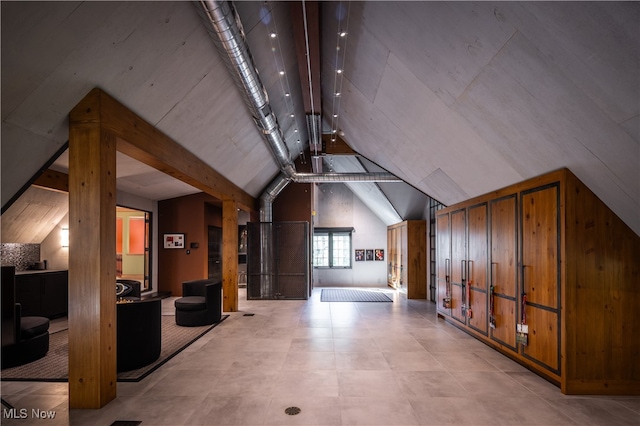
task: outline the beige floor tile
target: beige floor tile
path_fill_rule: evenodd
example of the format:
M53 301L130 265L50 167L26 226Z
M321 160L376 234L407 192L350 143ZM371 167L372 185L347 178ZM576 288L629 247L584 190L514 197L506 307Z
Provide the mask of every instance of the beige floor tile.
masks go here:
M390 370L389 364L381 352L365 351L361 351L357 352L336 352L335 356L336 360L336 369L341 370Z
M390 392L386 397L349 397L341 398L341 413L343 425L362 425L373 426L378 425L383 426L398 425L407 426L420 424L409 401L402 398L394 398Z
M321 352L299 351L291 351L288 353L282 368L284 370L336 370L336 363L335 354L332 352Z
M246 290L240 290L239 312L229 313L229 318L140 382L117 382L117 399L98 410L68 410L68 383L0 382L3 399L21 408L57 411L54 421L40 421L36 424L109 425L116 420L140 420L146 425L372 425L398 426L416 424L435 425L554 425L577 424L613 425L640 424L640 397L566 396L557 387L437 317L435 305L425 300L407 300L405 295L387 290L393 297L393 303L320 303L320 288L306 301L246 300ZM300 414L290 417L283 410L293 406L301 408ZM2 424L29 424L20 419L2 418ZM167 300L163 309L173 313L172 300Z
M493 426L497 424L495 417L484 405L477 400L459 395L461 396L420 398L412 399L411 404L421 425L463 425L486 426Z
M272 400L265 418L264 425L271 425L284 426L291 425L321 425L323 426L342 425L340 403L338 397L325 397L298 395L285 397L274 397ZM287 414L286 410L295 406L300 409L299 413L294 415Z
M377 398L382 398L389 395L400 395L400 389L392 371L370 370L338 370L338 379L341 397L354 397Z
M273 386L271 391L273 396L282 396L293 397L303 395L309 397L315 396L320 397L338 397L338 376L335 370L306 371L302 370L298 371L290 370L278 373L274 379Z
M425 351L403 352L396 352L384 352L383 354L389 365L392 370L417 371L441 371L445 370L442 364L431 354Z
M191 415L184 424L196 426L201 425L262 425L268 412L271 398L266 396L207 396Z

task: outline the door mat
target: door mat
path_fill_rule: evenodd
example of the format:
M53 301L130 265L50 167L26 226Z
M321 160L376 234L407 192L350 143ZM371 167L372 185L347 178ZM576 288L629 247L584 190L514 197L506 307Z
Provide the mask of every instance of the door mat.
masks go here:
M321 301L324 302L393 302L385 293L375 290L345 289L322 289L321 296Z

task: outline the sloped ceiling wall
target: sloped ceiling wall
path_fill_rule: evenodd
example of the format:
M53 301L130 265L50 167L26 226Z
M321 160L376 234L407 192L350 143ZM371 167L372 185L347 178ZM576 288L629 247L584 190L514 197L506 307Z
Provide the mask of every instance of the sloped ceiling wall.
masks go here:
M322 100L325 123L333 113L335 65L344 69L337 112L344 139L360 154L446 205L562 167L568 167L636 232L640 234L640 25L640 2L322 2ZM254 196L279 172L201 21L193 2L2 2L2 200L4 204L67 139L66 117L70 109L93 87L99 86ZM294 157L298 153L294 129L305 130L288 2L237 2L253 55ZM337 32L348 31L346 48L336 53ZM135 179L143 197L145 179L155 179L151 173ZM275 24L280 34L276 45L267 37ZM286 85L277 73L285 69Z
M349 3L348 21L337 19L339 3L323 3L323 34L334 34L348 24L349 40L344 58L335 52L336 41L324 44L324 75L329 74L343 58L344 76L340 100L340 126L352 148L447 205L562 167L568 167L636 231L640 233L640 124L640 12L639 3L548 2L371 2ZM330 100L335 88L323 86L324 99Z
M1 243L7 243L40 244L68 213L68 194L31 186L2 216L1 225Z

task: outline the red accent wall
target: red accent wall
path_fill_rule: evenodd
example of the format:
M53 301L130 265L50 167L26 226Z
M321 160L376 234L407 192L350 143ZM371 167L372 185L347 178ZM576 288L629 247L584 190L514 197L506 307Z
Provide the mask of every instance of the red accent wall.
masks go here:
M293 183L289 183L285 188L278 196L274 202L272 208L273 218L274 222L287 221L305 221L311 223L313 199L313 184Z
M208 272L207 254L208 246L208 226L222 226L222 214L219 200L209 195L200 193L158 202L158 241L163 241L164 233L185 233L185 249L165 249L160 245L158 256L158 291L171 291L172 296L182 296L182 282L190 280L207 278ZM191 248L191 243L198 243L198 248Z

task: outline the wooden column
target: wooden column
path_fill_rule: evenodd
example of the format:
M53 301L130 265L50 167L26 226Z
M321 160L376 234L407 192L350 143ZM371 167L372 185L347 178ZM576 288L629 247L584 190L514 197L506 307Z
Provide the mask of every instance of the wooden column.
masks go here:
M100 93L93 90L70 112L69 149L69 313L69 408L101 408L116 397L116 301L115 286L116 164L116 137L104 129L101 122Z
M238 285L237 281L238 271L238 214L236 201L230 200L223 200L222 205L222 255L223 269L222 273L223 279L223 311L228 312L238 312Z

